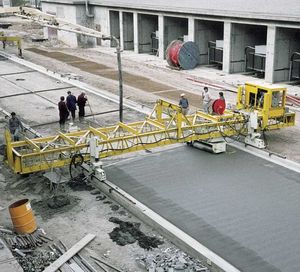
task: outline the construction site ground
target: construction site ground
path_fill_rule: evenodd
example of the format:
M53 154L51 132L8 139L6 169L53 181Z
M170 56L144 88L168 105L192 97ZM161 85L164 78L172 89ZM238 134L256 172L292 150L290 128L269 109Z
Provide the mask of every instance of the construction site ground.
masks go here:
M49 183L42 173L33 174L28 177L13 174L5 165L3 151L0 160L0 225L11 229L11 224L7 207L13 202L22 198L30 198L39 225L52 237L64 241L69 247L88 233L96 234L96 239L84 249L83 256L95 255L102 257L123 271L142 271L135 260L138 255L149 254L147 250L142 248L136 243L124 246L120 246L113 242L108 235L118 225L108 220L112 217L117 217L123 221L140 222L139 220L106 196L98 192L87 186L72 187L65 185L58 187L58 193L68 195L71 204L58 209L50 209L47 204L48 199L55 193L49 191ZM201 108L201 93L204 86L208 86L213 96L217 97L219 90L225 90L226 103L234 105L236 85L241 83L260 80L247 75L227 75L213 67L201 67L191 71L179 71L170 69L165 62L154 56L144 54L140 55L124 51L122 55L122 65L124 73L124 97L147 107L151 108L159 97L177 103L181 93L185 93L191 104L191 112ZM71 48L55 40L40 42L32 42L32 37L41 37L43 32L39 25L14 18L1 18L1 22L12 22L13 26L4 32L10 35L16 35L24 37L23 54L24 59L67 77L71 77L97 88L118 95L117 67L115 49L102 47L92 48ZM71 90L76 96L80 93L79 89L41 75L35 71L10 63L0 61L0 107L8 112L15 111L22 120L43 135L55 135L59 129L57 105L60 96ZM300 163L300 117L298 113L295 127L267 133L268 149L285 156L290 160ZM85 108L89 116L84 124L75 121L75 125L83 129L89 125L109 126L118 122L118 105L108 100L87 92L90 106ZM142 233L161 239L164 243L154 250L162 251L175 246L146 224L141 224ZM143 120L145 115L124 107L124 122ZM138 153L104 160L104 164L109 165L124 159L148 156L147 152L143 151ZM7 120L1 114L0 127L1 131L0 144L4 144L3 131ZM300 94L300 87L287 85L291 94ZM18 53L15 46L8 46L5 51L12 54ZM68 178L68 170L62 170L63 177ZM22 95L10 96L22 93Z

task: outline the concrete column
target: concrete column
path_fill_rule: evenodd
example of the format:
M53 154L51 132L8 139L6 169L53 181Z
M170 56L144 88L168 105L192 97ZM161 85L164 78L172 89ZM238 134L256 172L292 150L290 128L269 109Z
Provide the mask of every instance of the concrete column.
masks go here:
M159 15L158 18L158 24L159 38L159 42L158 47L159 57L160 59L164 59L165 52L164 45L164 17L163 15Z
M11 7L11 1L9 0L3 0L3 8Z
M228 73L232 72L231 71L231 45L232 27L232 23L230 22L224 22L224 32L223 51L223 72Z
M191 17L189 17L188 20L188 37L189 41L195 41L195 19Z
M265 81L269 83L274 83L274 72L275 54L276 34L276 26L272 25L270 25L269 27L268 25L267 36L267 40L266 55L265 74Z
M138 28L138 14L139 13L135 12L133 14L133 26L134 34L133 32L134 44L134 51L135 53L139 53L139 42L138 31L139 33Z
M123 12L121 11L119 11L119 16L120 32L120 46L121 50L124 50L124 35L123 20Z

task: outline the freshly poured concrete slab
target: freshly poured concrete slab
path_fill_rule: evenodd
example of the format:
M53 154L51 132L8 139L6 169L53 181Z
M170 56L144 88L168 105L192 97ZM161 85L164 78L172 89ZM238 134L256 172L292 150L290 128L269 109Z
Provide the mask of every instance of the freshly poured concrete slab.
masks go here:
M243 272L273 272L278 271L291 272L300 271L300 174L265 160L236 149L230 148L226 154L212 154L185 146L128 161L106 168L108 179L185 232L216 253Z
M50 89L69 87L70 85L57 80L50 77L42 74L38 72L33 72L31 73L19 74L4 76L2 77L12 82L16 85L28 90L34 91L38 91Z

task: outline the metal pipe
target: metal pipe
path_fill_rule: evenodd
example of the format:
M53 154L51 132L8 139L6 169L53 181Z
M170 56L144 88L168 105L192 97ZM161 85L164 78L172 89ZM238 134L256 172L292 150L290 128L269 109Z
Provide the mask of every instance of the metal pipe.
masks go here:
M122 122L123 122L123 78L122 74L121 55L121 49L119 40L114 36L109 36L107 37L102 37L103 40L114 40L116 43L117 58L118 70L119 88L119 121Z
M117 43L117 57L118 65L119 83L119 99L120 97L119 106L119 119L121 123L123 120L123 81L122 74L121 57L121 53L120 44L118 40L114 37L112 35L112 37Z
M109 263L97 258L93 256L89 256L96 261L97 261L104 264L109 267L113 269L118 272L123 272L121 270L110 264Z
M78 253L79 254L77 254L83 264L89 269L90 269L91 272L97 272L97 270L83 257Z
M88 5L88 0L85 0L86 14L87 17L92 18L94 17L94 14L90 14L89 12Z

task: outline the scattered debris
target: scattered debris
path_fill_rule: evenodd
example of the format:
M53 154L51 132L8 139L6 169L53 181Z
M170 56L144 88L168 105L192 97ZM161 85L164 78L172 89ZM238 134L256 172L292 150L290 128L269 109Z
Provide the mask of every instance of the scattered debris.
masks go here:
M81 75L79 75L72 73L65 73L61 74L61 77L64 78L65 78L65 77L69 79L80 80L83 78Z
M47 200L47 204L49 208L54 209L60 208L64 206L69 205L71 201L70 200L67 195L56 195L51 198Z
M119 205L111 205L110 208L114 211L120 210L118 209L120 208Z
M42 246L50 241L53 241L53 239L47 236L40 230L38 230L31 234L23 234L25 235L16 234L11 230L3 228L0 229L0 234L3 238L7 246L11 251L23 269L24 272L38 272L43 271L45 267L46 267L57 258L53 252L42 249Z
M128 213L124 210L121 210L117 213L123 216L126 216L127 214Z
M171 248L166 249L155 253L151 253L146 255L141 255L136 258L136 261L139 267L142 267L148 271L155 272L161 272L165 271L170 272L181 271L198 272L202 271L203 272L209 272L209 270L200 260L196 259L177 249Z
M109 221L119 225L119 227L114 228L112 232L110 233L109 234L110 238L120 246L124 246L128 244L132 244L138 241L138 245L143 248L147 250L149 250L153 248L156 248L164 242L156 237L153 237L145 235L140 229L140 223L130 222L123 221L117 218L113 217L112 216L109 220Z
M98 201L102 200L101 201L106 199L106 196L104 195L98 195L97 197L96 195L96 200Z
M86 182L86 178L84 174L81 174L79 175L71 180L71 181L67 183L68 186L75 191L91 191L95 189L94 187Z
M52 251L44 250L45 251L33 252L32 254L24 256L25 257L20 256L16 257L19 263L22 267L24 271L25 272L40 272L42 271L53 262L57 259L57 256Z
M108 200L106 201L104 201L103 204L112 204L113 202Z
M51 200L53 198L46 198L38 201L36 200L32 200L31 203L36 215L40 215L43 219L48 219L58 214L56 213L62 213L67 212L72 209L78 204L81 199L75 196L69 195L65 195L65 196L69 201L70 202L66 205L62 205L63 203L67 201L68 200L63 200L63 196L58 198L58 202ZM53 203L53 205L51 209L48 205L49 202L51 207L52 203Z

